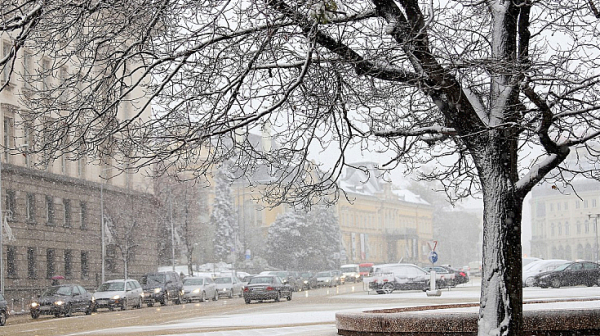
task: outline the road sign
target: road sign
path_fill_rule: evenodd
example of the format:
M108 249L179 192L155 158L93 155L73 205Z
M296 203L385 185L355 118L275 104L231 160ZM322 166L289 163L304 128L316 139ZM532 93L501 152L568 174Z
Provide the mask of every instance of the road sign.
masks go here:
M431 263L434 264L436 263L438 259L438 255L437 252L433 251L432 250L429 254L428 258Z

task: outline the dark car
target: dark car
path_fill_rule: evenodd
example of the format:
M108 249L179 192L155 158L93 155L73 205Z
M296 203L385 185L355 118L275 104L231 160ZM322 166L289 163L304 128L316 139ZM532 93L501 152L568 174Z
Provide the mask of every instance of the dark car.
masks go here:
M311 272L301 272L300 275L301 288L304 290L312 289L317 287L317 279L313 273Z
M35 300L30 304L30 311L32 318L36 319L41 315L53 315L58 318L61 315L70 316L74 313L79 312L83 312L88 315L91 313L91 301L92 295L80 285L74 284L63 284L49 287Z
M555 288L558 288L562 286L570 286L585 285L587 286L600 285L600 265L594 262L582 261L580 262L569 262L559 266L551 271L541 273L535 276L533 281L534 285L544 288L551 286Z
M438 278L438 282L442 282L442 287L450 286L448 287L454 287L460 284L467 283L469 280L467 273L463 271L457 270L448 266L427 266L422 268L431 273L431 269L436 271L436 275Z
M7 302L2 294L0 292L0 326L4 326L6 323L7 318L9 314L9 311L7 307Z
M292 298L293 288L288 284L283 282L280 277L273 275L258 275L249 280L249 284L243 288L243 296L247 305L253 300L273 300L277 302L281 300L284 296L289 302Z
M266 271L268 272L263 272L259 275L274 275L279 277L290 285L294 291L298 291L301 287L299 282L292 272L286 271Z
M143 289L143 300L150 308L156 301L162 305L167 305L169 301L173 301L176 305L182 303L183 289L183 283L178 273L170 271L168 272L154 272L148 273L142 276L139 282Z

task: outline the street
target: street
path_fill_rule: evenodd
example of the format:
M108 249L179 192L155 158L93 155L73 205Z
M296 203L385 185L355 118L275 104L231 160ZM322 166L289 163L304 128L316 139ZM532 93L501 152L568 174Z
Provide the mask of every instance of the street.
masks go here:
M478 283L469 283L449 290L443 290L441 297L427 297L422 291L398 291L385 295L364 292L361 284L348 284L333 288L326 288L294 293L293 300L277 302L268 301L245 304L242 298L225 299L207 302L137 309L124 311L100 311L89 316L80 313L70 318L57 318L44 316L34 321L28 314L11 316L5 327L0 327L0 335L22 336L81 335L187 335L226 336L245 335L336 336L335 313L373 309L454 303L478 302L480 288ZM532 299L578 297L598 297L598 287L569 287L556 289L525 288L524 293L525 300Z

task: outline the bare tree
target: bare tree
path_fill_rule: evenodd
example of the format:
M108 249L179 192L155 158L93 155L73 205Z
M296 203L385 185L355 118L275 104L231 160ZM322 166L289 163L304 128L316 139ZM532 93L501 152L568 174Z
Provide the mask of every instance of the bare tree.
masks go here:
M28 152L69 153L75 158L85 155L111 155L111 164L122 169L137 169L160 162L166 170L189 171L202 179L214 163L232 159L250 177L258 163L268 166L276 179L265 188L265 199L309 204L340 194L335 184L352 147L384 156L389 170L397 166L421 173L423 178L441 180L449 196L454 199L482 192L484 204L483 276L479 328L480 335L516 335L522 327L522 297L521 278L521 222L523 199L534 185L547 178L559 191L577 176L598 178L596 166L582 164L597 162L598 113L597 32L596 8L590 0L560 1L505 0L457 1L376 0L232 1L197 0L51 1L3 1L0 30L11 45L0 64L13 80L45 82L23 96L22 118L44 136L27 148ZM258 151L246 135L271 127L274 143L265 151ZM46 61L34 72L18 71L21 48ZM320 166L299 164L321 149L331 161ZM151 105L156 106L152 118L142 118ZM573 147L577 149L575 160L565 161ZM123 111L123 102L134 104L134 111Z
M119 207L111 208L111 210L107 210L106 218L105 220L107 227L108 243L119 251L120 258L123 264L123 276L126 280L129 276L129 264L134 260L136 248L140 245L136 238L140 236L138 221L135 217L132 209L125 210Z

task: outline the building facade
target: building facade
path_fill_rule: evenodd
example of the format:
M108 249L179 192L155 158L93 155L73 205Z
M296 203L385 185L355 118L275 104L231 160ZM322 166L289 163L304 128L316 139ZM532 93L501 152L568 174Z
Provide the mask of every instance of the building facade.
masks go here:
M530 202L531 206L532 225L531 256L547 259L554 258L571 260L582 259L594 261L598 261L598 217L600 217L600 183L592 180L576 180L572 184L575 191L562 192L548 185L539 186L533 189Z
M2 243L2 259L4 267L4 288L7 298L19 300L23 298L28 299L50 284L52 277L61 276L67 281L78 283L89 289L95 288L101 281L125 276L126 267L129 277L136 277L158 267L156 208L152 185L141 173L117 173L110 158L76 157L65 154L49 163L40 164L41 154L28 154L27 149L38 137L21 117L20 113L26 109L23 101L34 92L36 83L22 81L19 74L36 73L43 67L48 74L48 60L35 55L24 49L17 55L9 85L0 92L0 141L2 145L0 184L0 196L5 227ZM55 74L51 73L39 85L44 87L58 83L69 70L66 64ZM106 249L103 273L102 266L102 218L106 222L104 239ZM10 41L1 39L3 53L10 51ZM121 113L133 113L136 107L123 105ZM8 67L2 71L2 80L8 80ZM150 113L149 109L141 114L147 117Z
M430 249L427 243L433 239L433 226L432 207L418 196L406 190L399 190L394 188L391 183L378 178L381 174L372 163L361 164L371 172L368 177L363 170L347 169L340 182L341 188L346 191L348 199L339 199L337 209L345 249L347 254L346 259L348 263L372 262L376 263L403 262L421 264L427 263Z

